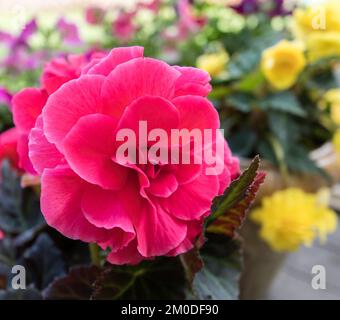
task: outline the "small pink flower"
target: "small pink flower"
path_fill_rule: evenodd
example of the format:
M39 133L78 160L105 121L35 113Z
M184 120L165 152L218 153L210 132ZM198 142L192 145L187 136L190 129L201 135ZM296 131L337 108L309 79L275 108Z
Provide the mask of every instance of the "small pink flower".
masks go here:
M91 7L86 10L86 20L89 24L94 25L99 25L103 23L105 15L105 10L99 7Z
M4 239L5 235L3 232L3 231L0 230L0 240Z
M199 31L206 23L207 21L206 17L194 15L192 5L191 5L189 0L179 0L177 6L178 13L179 17L178 28L178 33L179 31L178 37L182 39L186 38L190 33L195 33Z
M113 23L112 25L112 29L113 35L122 41L129 41L134 35L138 28L134 25L133 20L135 13L133 12L129 12L121 11L116 19Z
M2 164L2 163L5 159L9 160L13 168L18 169L19 169L19 157L17 152L18 132L16 128L12 128L0 134L0 168Z
M146 1L147 0L140 2L139 5L140 8L147 9L155 13L157 13L158 12L161 5L161 0L150 0Z
M210 166L205 163L200 164L132 163L121 164L115 156L119 144L115 139L115 134L121 129L129 129L138 134L137 125L140 121L146 121L149 129L161 128L167 132L174 128L218 130L220 124L217 112L213 106L206 98L211 89L209 76L206 72L190 67L172 67L162 61L143 57L143 48L139 47L114 48L108 55L91 63L82 70L80 77L64 84L49 97L29 136L29 155L34 168L41 176L41 207L47 223L69 238L98 243L104 249L109 248L108 261L114 264L136 264L142 260L164 255L175 256L192 248L195 241L201 234L205 217L209 214L213 198L221 193L239 173L239 164L221 135L215 137L212 144L222 141L225 152L216 154L218 161L223 164L223 172L207 175L205 169Z

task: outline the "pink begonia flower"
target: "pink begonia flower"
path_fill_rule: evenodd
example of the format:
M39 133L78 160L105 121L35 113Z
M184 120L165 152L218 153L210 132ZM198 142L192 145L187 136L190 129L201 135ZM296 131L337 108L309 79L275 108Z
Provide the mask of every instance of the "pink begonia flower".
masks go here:
M130 12L120 11L119 15L118 16L112 25L112 31L113 35L119 39L119 40L127 42L128 41L132 38L137 30L137 28L133 22L133 19L135 15L135 12Z
M3 232L3 231L0 230L0 240L4 239L5 235Z
M206 98L211 89L209 76L206 72L190 67L172 67L162 61L143 57L143 47L114 48L106 57L94 60L84 68L80 77L64 84L49 97L30 134L29 143L29 155L34 168L41 176L41 209L48 224L69 238L100 244L103 249L111 249L107 259L111 264L135 264L143 260L165 255L174 256L191 249L195 241L202 233L204 218L210 214L210 207L215 196L222 194L225 189L239 174L239 164L221 135L216 135L213 144L220 138L225 152L217 155L218 161L224 165L221 173L206 175L205 168L209 166L205 163L199 164L132 163L121 164L116 157L116 151L119 146L114 135L121 129L130 129L137 134L137 124L142 120L147 122L149 131L153 128L160 128L168 131L176 128L217 130L220 124L217 111Z
M18 151L20 159L19 164L20 168L30 175L37 175L37 173L33 167L28 154L28 137L31 130L34 127L36 120L41 113L42 109L46 102L49 95L56 91L60 86L69 81L79 77L83 68L94 60L98 59L104 55L103 53L91 53L93 54L79 55L70 55L56 58L46 64L41 77L42 88L27 88L22 90L13 97L12 104L14 122L18 132Z
M89 7L86 11L85 16L87 23L88 23L92 25L99 25L103 23L104 22L105 14L105 10L99 7Z
M1 168L2 164L5 159L9 160L9 161L13 168L18 169L19 169L19 157L17 152L18 132L17 128L12 128L5 131L0 134L0 166Z

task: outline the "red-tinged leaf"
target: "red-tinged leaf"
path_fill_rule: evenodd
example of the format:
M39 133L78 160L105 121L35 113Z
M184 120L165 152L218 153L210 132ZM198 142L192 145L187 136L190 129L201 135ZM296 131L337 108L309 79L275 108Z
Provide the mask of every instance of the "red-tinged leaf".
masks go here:
M233 181L223 195L215 200L212 210L212 218L208 221L213 223L210 223L207 228L207 232L221 234L223 234L231 238L235 237L236 230L241 227L246 217L246 215L255 198L261 184L264 182L265 176L265 172L258 172L260 161L258 155L252 162L248 169L244 171L242 175L237 180Z

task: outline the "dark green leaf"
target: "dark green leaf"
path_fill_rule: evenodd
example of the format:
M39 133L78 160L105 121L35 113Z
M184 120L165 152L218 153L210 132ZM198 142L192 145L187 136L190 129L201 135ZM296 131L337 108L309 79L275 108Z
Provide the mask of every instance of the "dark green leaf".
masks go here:
M252 72L257 66L259 62L260 58L260 52L255 50L249 50L251 49L240 52L233 57L229 64L229 75L231 79L239 79L246 74Z
M55 280L48 286L44 292L44 298L48 299L69 300L89 300L92 296L94 289L94 284L97 279L102 271L99 267L93 266L79 266L71 269L69 273L65 276Z
M229 95L226 100L226 102L228 106L245 113L250 112L252 109L252 104L254 100L253 96L245 93L236 93Z
M238 241L232 240L224 236L214 235L210 235L206 244L203 248L201 255L204 262L204 268L196 274L193 284L193 297L202 300L211 299L215 300L219 299L228 300L234 300L238 298L239 292L239 279L241 267L241 261L240 246Z
M7 237L4 238L4 239L0 241L0 289L5 289L9 280L11 276L11 268L15 265L16 257L16 250L11 239Z
M99 277L95 284L96 289L92 299L99 299L109 300L122 299L182 299L185 297L186 285L186 278L181 264L178 258L161 258L151 262L145 262L135 267L117 267L113 266L107 267L105 271Z
M228 142L231 149L235 155L242 157L246 157L250 154L251 154L255 147L257 142L257 137L254 132L251 131L246 129L240 129L240 130L234 133L229 134L228 137Z
M308 90L324 90L324 91L338 87L338 83L334 71L334 65L339 63L340 59L339 55L334 57L328 57L320 59L313 63L308 65L303 72L300 77L300 82L305 83Z
M274 110L302 117L306 117L306 112L300 105L293 93L289 91L284 91L286 92L282 92L270 95L265 98L258 103L259 107L260 107L264 110Z
M4 230L7 233L17 234L38 226L44 224L43 216L42 216L39 205L39 199L32 189L28 188L23 189L20 185L20 178L17 174L11 167L7 161L5 161L2 170L2 181L0 185L0 229Z
M63 258L59 249L55 247L55 246L51 239L45 234L41 234L34 243L32 247L28 248L24 253L21 259L20 264L26 268L27 275L27 279L28 283L33 283L37 288L42 289L46 288L55 278L60 276L65 273L65 267L64 263Z
M306 150L303 146L291 145L287 151L286 152L286 159L288 167L294 172L307 173L313 173L320 174L320 178L329 179L327 175L322 169L318 167L316 163L310 158L308 150Z

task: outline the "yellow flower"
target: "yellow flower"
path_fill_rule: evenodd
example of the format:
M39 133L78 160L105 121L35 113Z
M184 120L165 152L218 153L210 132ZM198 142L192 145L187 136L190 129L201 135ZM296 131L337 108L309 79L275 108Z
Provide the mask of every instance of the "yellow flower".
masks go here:
M340 156L340 129L338 129L335 133L332 140L333 145L336 152L339 156ZM340 157L339 158L340 161Z
M274 193L272 196L264 198L261 206L253 211L250 218L261 225L260 235L270 246L274 251L293 251L299 248L303 244L309 246L313 243L313 240L317 237L324 241L328 233L334 232L337 224L337 217L335 212L328 208L324 201L320 201L318 194L310 194L296 188L291 188Z
M227 52L223 50L220 51L220 52L201 55L197 60L197 67L209 73L212 77L216 77L220 75L225 70L226 64L227 64L229 60L229 56Z
M311 33L320 31L325 32L340 32L340 4L339 0L329 0L323 4L317 5L312 5L305 8L298 8L294 11L293 16L293 25L294 29L299 37L306 36Z
M313 5L306 8L305 9L299 8L294 11L293 17L293 31L296 37L303 40L306 44L306 48L308 53L308 58L312 61L322 58L340 54L340 0L330 0L325 3L320 5Z
M331 118L335 124L340 125L340 89L333 89L331 90L330 90L325 94L324 99L326 103L330 104L330 108Z
M279 90L283 90L287 89L293 85L296 81L300 73L306 65L306 60L301 45L295 42L290 42L286 40L283 40L274 46L265 50L262 54L261 67L263 73L266 78L273 87Z
M340 55L340 32L314 32L307 37L306 42L306 46L309 60L314 61L318 60L318 59L327 57L336 56Z

